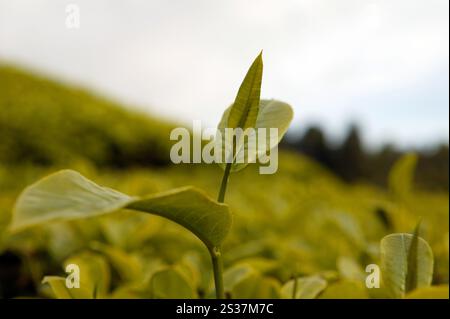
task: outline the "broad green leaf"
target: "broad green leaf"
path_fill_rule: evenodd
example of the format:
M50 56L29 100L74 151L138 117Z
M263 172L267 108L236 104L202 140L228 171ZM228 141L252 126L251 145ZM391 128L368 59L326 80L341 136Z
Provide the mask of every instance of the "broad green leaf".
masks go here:
M92 293L85 287L80 286L79 288L68 288L66 285L66 278L57 276L47 276L42 279L42 284L48 284L52 291L53 296L58 299L92 299Z
M419 288L406 295L407 300L408 299L449 299L449 286L447 285L440 285L438 286L434 286Z
M11 230L15 231L27 227L45 223L49 221L58 220L70 220L100 215L114 211L124 207L134 200L133 198L111 189L100 186L87 179L77 172L70 170L63 170L46 177L27 187L18 198L13 211Z
M417 237L417 241L413 241L413 235L405 233L390 234L381 240L381 266L383 283L390 292L393 297L398 298L403 298L405 294L414 289L430 286L433 272L433 254L431 248L424 239ZM417 251L413 254L415 261L415 265L411 266L411 257L410 250L412 249ZM414 283L413 287L408 287L408 283ZM413 242L413 247L410 246Z
M225 238L228 233L231 226L232 217L227 205L215 202L200 191L192 187L182 188L158 194L132 202L126 208L142 211L162 216L171 220L183 226L191 231L209 247L219 246Z
M194 289L190 284L188 279L181 273L175 269L169 268L155 273L151 279L150 284L150 291L152 298L157 299L191 299L197 297Z
M417 155L413 153L405 155L398 160L393 166L389 174L389 189L392 195L398 198L402 198L406 196L411 192L413 185L414 173L417 163Z
M313 299L317 297L327 286L327 281L322 278L318 276L310 276L306 277L301 277L296 279L297 283L295 290L295 299ZM282 297L288 299L293 298L294 292L294 288L295 284L294 280L289 280L282 288Z
M233 163L231 169L232 173L238 171L246 167L249 163L254 162L263 155L277 146L283 137L287 130L293 117L293 112L291 106L283 102L275 100L261 100L256 122L252 130L249 129L243 133L245 134L234 140L231 134L224 131L228 127L228 119L231 107L225 111L218 126L218 130L220 133L222 152L226 155L222 157L226 159L229 154L233 154ZM272 134L271 129L277 129L277 134ZM227 163L218 163L224 169ZM265 129L260 136L258 129ZM265 140L260 141L261 137Z
M215 202L209 198L202 192L192 187L185 187L152 195L142 198L132 197L114 190L98 185L72 170L63 170L44 178L25 189L18 199L14 208L11 229L16 230L57 220L69 220L97 216L113 212L119 209L126 208L158 215L171 220L183 226L191 231L209 247L219 246L230 229L232 217L227 205Z

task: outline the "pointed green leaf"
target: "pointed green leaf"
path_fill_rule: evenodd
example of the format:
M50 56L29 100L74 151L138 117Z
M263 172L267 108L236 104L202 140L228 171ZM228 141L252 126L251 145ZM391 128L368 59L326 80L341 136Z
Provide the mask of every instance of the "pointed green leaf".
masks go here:
M245 129L250 128L254 128L256 123L259 111L262 76L263 68L262 51L251 65L240 87L234 102L229 109L226 110L219 125L219 131L220 135L216 139L216 143L221 142L220 150L223 152L215 155L223 159L220 161L223 163L227 162L231 164L234 160L233 155L238 145L242 144L246 137ZM244 133L232 130L226 130L226 128L231 129L243 129ZM226 164L220 166L225 168Z
M64 170L46 177L25 189L18 199L14 209L11 227L12 230L18 230L30 226L41 224L55 220L67 220L91 217L110 213L122 208L137 210L161 216L171 220L183 226L192 232L209 247L219 246L226 236L231 226L231 215L227 205L215 202L209 198L202 192L192 187L186 187L141 198L132 197L111 189L97 185L73 170Z
M11 229L15 230L55 220L65 220L89 217L105 214L122 208L134 200L131 197L106 187L102 187L87 179L77 172L70 170L63 170L48 176L27 187L18 198L13 211Z
M433 256L431 248L425 240L418 236L415 244L413 240L414 236L406 233L400 233L398 234L392 234L385 237L381 240L381 265L383 282L386 287L391 293L393 297L402 298L412 289L430 286L433 272ZM411 259L410 250L416 250L415 257L416 265L409 265ZM414 287L408 287L408 283L414 283Z
M248 71L240 87L232 107L231 108L227 123L229 128L243 128L254 127L256 122L260 100L260 94L263 68L262 51L254 61Z
M317 297L327 286L327 281L322 278L318 276L310 276L306 277L296 278L297 284L295 295L295 299L313 299ZM294 280L289 280L282 288L282 292L283 298L289 299L293 297L295 284Z

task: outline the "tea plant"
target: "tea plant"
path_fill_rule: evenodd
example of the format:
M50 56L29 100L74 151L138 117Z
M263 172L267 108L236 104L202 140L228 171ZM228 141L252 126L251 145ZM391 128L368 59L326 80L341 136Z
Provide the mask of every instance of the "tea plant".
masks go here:
M221 246L231 227L232 215L224 201L230 173L238 171L277 146L288 127L293 115L291 107L287 104L273 100L260 100L263 65L261 52L249 69L240 87L234 102L224 113L218 128L222 152L227 157L225 163L220 164L224 172L217 200L212 200L202 191L194 187L185 187L143 197L130 196L109 188L98 185L72 170L63 170L46 177L25 189L18 199L14 209L11 230L15 231L32 226L58 220L69 220L103 215L122 209L128 209L162 216L188 229L204 243L211 256L217 298L224 298L223 266ZM249 136L245 134L248 129L259 129L278 128L278 134L275 139L272 135L260 136L256 133ZM264 151L249 149L249 139L262 140L265 145ZM242 129L244 133L234 135L232 139L226 140L226 128ZM61 282L59 278L46 277L45 281L53 284L54 289L61 289ZM247 161L240 160L245 154Z
M237 162L241 155L252 151L243 135L224 145L224 153L233 148L236 154L229 163L219 163L225 172L219 188L219 200L212 200L197 188L187 187L140 198L123 194L144 194L163 185L183 185L187 179L202 189L210 186L216 167L204 165L172 165L156 170L151 167L115 170L107 166L104 154L99 153L99 160L85 162L71 161L80 150L68 152L64 147L73 143L73 130L65 124L68 120L80 131L86 130L86 121L99 132L130 147L130 151L118 155L140 162L148 154L139 147L161 150L156 155L167 154L170 148L168 136L172 127L163 129L139 115L133 122L120 111L109 121L102 115L115 113L93 97L83 98L64 87L44 85L34 78L8 81L0 66L2 84L0 127L19 125L24 141L35 135L33 147L40 154L63 156L60 161L107 185L119 185L123 193L99 186L72 170L65 170L47 177L26 189L16 203L11 228L16 230L35 225L42 225L26 232L12 234L3 230L9 225L11 208L19 190L31 180L48 173L56 166L38 167L5 166L0 162L0 252L13 251L23 261L16 268L21 278L28 278L37 289L32 291L7 292L7 282L0 280L0 297L40 296L62 298L192 298L212 296L212 279L231 298L448 298L448 194L423 192L413 187L413 176L417 158L413 155L404 156L394 165L389 178L389 191L358 184L348 185L303 156L284 150L280 152L280 170L276 176L258 176L257 170L248 169L241 173L232 193L228 194L226 187L231 174L245 167L249 162ZM222 134L227 127L238 126L236 105L251 119L253 113L242 105L258 105L258 114L255 122L247 120L249 127L276 127L280 133L277 139L267 139L266 144L272 148L286 129L293 112L288 106L278 101L261 100L248 104L254 91L248 83L256 83L263 62L256 60L242 86L248 98L225 111L218 128ZM210 276L211 261L200 252L196 240L189 241L189 233L160 219L124 210L106 217L101 216L122 208L160 215L186 227L204 243L213 259L215 276ZM59 266L66 270L69 265L78 265L80 270L80 289L68 289L65 277L45 276ZM368 289L364 284L368 275L365 268L369 262L379 265L381 276L380 288ZM75 144L87 148L86 139L92 141L86 152L108 149L108 140L94 138L90 135ZM223 202L226 194L231 200L239 221L230 232L232 214ZM13 145L25 144L12 133L2 146L6 155ZM414 228L419 215L425 218L420 232L403 233ZM227 244L226 265L222 280L222 247ZM57 220L79 219L73 222L51 223ZM156 145L144 137L160 141ZM256 152L246 158L262 155ZM82 218L97 216L88 220Z

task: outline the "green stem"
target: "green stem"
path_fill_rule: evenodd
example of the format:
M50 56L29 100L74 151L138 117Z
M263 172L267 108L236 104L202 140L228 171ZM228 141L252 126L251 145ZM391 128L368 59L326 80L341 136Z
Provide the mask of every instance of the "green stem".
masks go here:
M295 274L293 277L294 283L293 281L293 286L292 299L296 299L297 290L298 286L298 282L297 277Z
M212 258L214 277L216 294L216 298L219 299L223 299L225 298L223 282L223 265L222 261L221 248L219 247L213 247L210 251L211 258Z
M230 173L231 169L232 163L227 163L225 169L221 184L217 202L223 203L224 202L226 190Z
M221 247L213 247L208 249L212 258L214 278L215 283L216 297L218 299L224 299L225 297L223 283L223 265L221 251ZM217 202L223 203L224 202L226 190L231 169L232 163L227 163L224 174L222 180L220 189Z

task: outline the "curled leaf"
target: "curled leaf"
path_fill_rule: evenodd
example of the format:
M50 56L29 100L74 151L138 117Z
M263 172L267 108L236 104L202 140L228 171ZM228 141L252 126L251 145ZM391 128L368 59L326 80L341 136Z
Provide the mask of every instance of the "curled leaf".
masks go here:
M381 266L383 282L385 286L390 292L393 297L398 298L404 298L405 294L415 289L423 287L427 287L431 285L433 270L433 254L431 248L423 238L405 233L399 233L386 236L381 240Z

